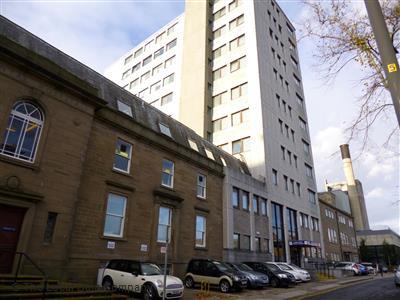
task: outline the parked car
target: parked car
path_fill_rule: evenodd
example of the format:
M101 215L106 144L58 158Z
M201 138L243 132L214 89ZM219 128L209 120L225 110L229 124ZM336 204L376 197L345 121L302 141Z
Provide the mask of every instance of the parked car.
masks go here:
M362 276L363 275L368 275L369 273L368 269L362 264L357 264L359 272L358 271L358 275Z
M110 260L104 268L99 269L97 282L105 288L110 289L114 288L142 295L146 300L157 299L163 296L164 276L161 272L160 268L155 264L147 262L143 262L131 260L118 259L120 260ZM184 289L183 282L178 278L173 276L167 275L166 280L166 299L177 299L182 297Z
M290 273L295 276L297 282L298 281L305 282L310 281L311 277L308 271L305 270L293 264L284 263L282 262L278 262L277 265L284 271L286 271Z
M377 275L376 274L376 265L372 263L364 262L360 263L363 265L367 268L369 274Z
M269 284L269 280L268 276L262 273L253 270L253 269L246 265L242 263L231 263L227 262L226 264L233 268L234 269L241 272L246 276L247 280L247 288L254 288L265 287Z
M396 286L399 287L400 287L400 266L399 266L395 273L394 280Z
M184 281L186 287L193 288L195 284L203 282L207 282L213 286L218 286L220 291L224 293L234 290L240 290L247 287L247 279L245 275L241 272L236 270L227 264L220 261L207 259L192 259L188 265L187 270Z
M273 287L288 287L292 285L295 285L296 283L295 277L291 274L289 272L283 271L276 266L274 265L269 264L265 262L243 262L250 267L254 270L265 274L269 277L270 283Z
M357 264L353 262L339 262L335 265L335 269L339 269L350 272L354 275L359 275L359 268L358 264Z

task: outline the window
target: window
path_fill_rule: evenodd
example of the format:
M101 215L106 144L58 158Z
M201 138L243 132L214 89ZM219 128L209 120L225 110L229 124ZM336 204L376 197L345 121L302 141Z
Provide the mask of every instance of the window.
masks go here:
M308 220L308 215L304 214L305 213L300 213L300 222L302 227L307 228L309 227Z
M304 101L301 96L299 96L296 92L296 98L298 105L302 108L304 108Z
M165 32L163 32L157 36L155 40L155 43L160 43L163 39L165 35Z
M49 244L52 243L53 239L54 231L58 214L54 212L48 212L48 215L45 229L43 241L45 244Z
M285 155L286 152L285 147L281 146L281 150L282 160L286 160L286 153Z
M295 131L291 129L291 134L292 142L295 142Z
M206 218L202 216L197 215L196 218L196 244L195 242L196 247L205 247L206 245Z
M129 89L131 89L138 85L139 83L139 78L136 78L136 79L131 82L130 81Z
M161 85L161 81L159 81L157 82L152 85L151 85L150 89L150 93L154 93L158 91L159 89L160 91Z
M232 1L229 5L229 11L232 11L233 10L241 4L241 0L236 0Z
M225 117L212 121L213 128L213 132L217 132L222 130L228 127L228 117Z
M40 108L31 102L25 101L15 103L10 114L8 123L4 135L2 144L0 144L0 153L4 155L29 162L33 162L35 158L37 147L38 146L44 122L43 114Z
M272 215L272 221L271 219L272 226L272 230L273 242L275 261L285 261L285 234L283 216L283 206L275 203L271 203Z
M220 105L226 102L227 98L227 92L225 92L227 91L223 92L217 95L213 96L212 100L213 102L213 107L219 106Z
M283 121L279 119L278 120L280 128L280 131L283 135Z
M307 164L305 164L305 173L307 177L312 178L313 176L313 172L312 167Z
M133 55L132 54L130 55L129 56L125 58L124 63L124 65L128 64L133 58Z
M290 240L298 240L298 236L297 217L297 212L294 210L288 208L286 209L287 217L288 236L289 241Z
M132 117L132 111L130 106L118 100L117 102L117 106L119 111L124 113Z
M274 185L278 185L278 179L277 170L273 169L272 170L272 180Z
M236 71L245 66L245 57L246 56L242 57L236 60L231 62L230 65L230 71L231 73Z
M240 15L240 16L229 22L229 29L232 30L237 27L244 23L244 15Z
M249 193L245 191L242 191L242 208L243 210L247 210L248 212L249 208Z
M287 149L287 154L290 166L291 164L292 166L292 153L288 150Z
M226 10L224 6L223 8L216 12L215 12L213 16L214 20L215 21L219 19L220 18L225 15Z
M214 71L213 72L213 80L215 80L219 79L225 75L226 70L226 66L224 66Z
M121 171L129 174L131 157L132 145L118 138L115 153L115 157L114 164L113 168L120 171Z
M219 145L217 147L225 151L225 152L229 152L229 144L227 143Z
M231 120L232 126L235 126L246 122L249 121L249 110L248 108L238 112L231 115Z
M261 213L264 217L265 216L267 215L267 200L263 199L260 199L260 203Z
M128 77L131 72L131 70L129 69L127 70L124 72L123 71L122 78L123 79L124 79Z
M289 190L288 185L288 177L285 175L283 175L284 183L285 190L288 191Z
M174 32L177 25L177 23L168 28L167 33L167 35L169 35L173 33Z
M299 116L299 120L300 128L304 130L305 132L307 129L307 125L305 121L301 118Z
M170 231L172 216L172 209L171 209L167 207L160 206L159 211L158 231L157 232L157 242L163 242L165 243L170 240L171 229Z
M151 55L147 57L143 60L142 65L143 66L147 65L148 64L152 61L152 56Z
M215 160L214 156L211 150L210 150L206 148L205 149L205 150L207 157L213 160Z
M127 198L123 196L110 193L108 196L105 222L103 236L123 237L123 232Z
M162 66L164 65L160 64L158 65L157 66L153 68L152 73L153 76L157 74L162 70Z
M237 154L251 150L250 149L250 138L248 137L246 138L245 138L235 141L232 142L232 154Z
M233 236L233 249L239 249L240 247L240 235L238 233L234 233Z
M154 59L155 59L160 56L164 53L164 48L163 47L159 49L155 52L154 53Z
M161 98L161 106L163 106L171 102L172 102L173 98L173 93L170 93L166 95Z
M198 174L197 177L197 196L201 198L206 198L206 176L202 174Z
M232 206L235 208L239 208L239 189L235 187L233 187L232 192L231 198L232 202Z
M294 180L292 179L290 179L291 189L291 191L294 195L295 193L295 189Z
M354 226L353 221L351 220L348 221L349 227L353 228Z
M173 65L173 64L175 61L175 56L172 56L172 57L166 60L165 63L165 68L167 68L172 65Z
M291 35L295 34L294 33L294 29L287 23L286 22L288 33Z
M217 29L213 32L213 38L216 39L220 37L224 32L225 30L225 26L223 26Z
M259 237L255 237L254 242L254 251L259 252L261 252L261 238Z
M310 147L309 143L303 140L302 141L303 145L303 149L306 154L310 154Z
M312 230L317 231L319 231L319 223L317 218L311 217L311 222L312 220L311 226L312 224Z
M300 184L299 182L296 182L297 190L297 194L300 198L301 195L301 191Z
M241 249L250 251L250 236L248 235L243 235L243 237L242 241L243 241Z
M134 58L136 58L143 53L143 48L139 48L141 49L136 50L134 54Z
M245 35L242 35L230 41L229 46L231 51L235 50L235 49L239 48L245 44Z
M177 45L177 39L175 39L173 40L166 45L166 51L168 51L173 48Z
M234 100L244 96L247 95L247 83L244 83L240 85L231 89L231 100Z
M132 73L133 73L139 70L141 66L141 65L142 64L138 63L132 67Z
M260 213L259 212L259 207L258 196L254 195L253 196L252 207L252 211L256 214Z
M145 89L139 92L138 96L139 98L143 98L148 95L149 89L150 88L145 88Z
M163 85L165 86L173 82L174 82L174 73L171 74L163 79Z
M150 76L150 71L149 71L145 73L141 76L141 81L142 83L147 80Z
M195 141L191 139L188 139L189 144L192 149L198 152L198 150L199 152L198 147Z
M308 196L309 200L311 203L316 204L316 195L314 191L308 189Z
M226 47L225 45L222 46L214 50L212 54L214 60L215 59L219 57L223 54L224 54Z
M154 42L154 40L153 40L149 41L149 42L145 44L144 51L150 50L148 49L151 48L153 46Z
M164 187L165 186L172 188L173 186L174 168L174 163L171 161L164 159L163 158L162 165L162 179L161 183Z

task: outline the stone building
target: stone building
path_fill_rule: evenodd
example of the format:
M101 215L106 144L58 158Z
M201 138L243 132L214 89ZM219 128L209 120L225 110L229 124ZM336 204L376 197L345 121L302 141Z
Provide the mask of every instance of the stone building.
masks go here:
M97 268L109 258L134 258L162 263L163 258L161 251L166 239L170 239L169 256L173 274L182 275L189 259L195 257L222 258L223 238L223 221L222 192L224 167L250 176L246 165L199 136L195 132L144 102L87 67L4 18L0 17L0 226L0 273L6 273L16 269L16 251L26 253L52 277L91 283L95 282ZM34 272L32 265L25 259L22 265L25 272Z
M354 226L354 219L351 214L349 200L347 194L341 191L337 191L333 192L329 191L327 192L318 193L318 196L323 236L325 248L325 257L328 262L349 261L358 262L359 260L356 233Z

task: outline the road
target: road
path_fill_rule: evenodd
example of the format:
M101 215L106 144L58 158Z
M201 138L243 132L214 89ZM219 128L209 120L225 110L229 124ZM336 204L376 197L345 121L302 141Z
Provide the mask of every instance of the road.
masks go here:
M319 296L308 298L306 299L319 300L338 300L336 299L345 300L364 300L368 299L379 300L400 300L400 288L395 286L393 277L388 278L369 280L367 282L354 285L339 289Z

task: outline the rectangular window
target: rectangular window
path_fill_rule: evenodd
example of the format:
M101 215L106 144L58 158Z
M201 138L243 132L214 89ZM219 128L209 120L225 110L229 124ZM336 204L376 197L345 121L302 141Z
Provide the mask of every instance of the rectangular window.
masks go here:
M161 98L161 106L163 106L171 102L172 102L173 98L173 93L170 93L166 95Z
M264 216L268 215L267 214L267 200L261 198L260 201L261 214Z
M285 175L283 175L284 183L285 190L288 191L289 190L288 185L288 177Z
M291 191L294 195L295 193L295 187L294 180L292 179L290 179L291 189Z
M197 143L193 140L192 139L188 139L189 144L192 149L198 152L199 151L198 148Z
M153 40L149 41L149 42L145 44L144 49L144 51L148 51L153 45L154 44L154 40Z
M301 226L305 228L308 228L309 226L308 219L308 215L301 213L300 214L301 222Z
M261 252L261 238L259 237L255 237L254 242L254 251L259 252Z
M117 100L117 106L119 111L132 117L132 110L130 106L121 101Z
M196 247L205 247L206 245L206 218L202 216L197 215L196 218Z
M243 14L239 16L233 20L229 22L229 29L232 30L237 27L244 23L244 16Z
M131 73L131 69L126 70L124 73L123 71L122 78L123 79L127 78L130 74Z
M311 203L316 204L316 195L314 191L308 189L308 196L309 200Z
M230 71L231 73L243 68L244 68L245 64L245 61L246 57L244 56L236 60L231 62L230 65Z
M172 56L172 57L166 60L165 63L165 68L169 68L167 67L172 66L175 61L175 56Z
M296 184L297 188L297 194L300 198L301 195L301 192L300 183L297 182Z
M223 92L217 95L213 96L212 100L213 102L213 107L219 106L220 105L226 102L227 100L227 92L225 92L227 91Z
M225 53L226 49L226 46L224 45L214 50L212 54L213 58L214 59L215 59L221 56Z
M319 231L319 223L317 218L311 217L312 223L312 230L317 231Z
M173 40L166 45L166 51L168 51L173 48L177 45L177 39L175 39Z
M214 13L213 17L214 21L218 20L220 18L225 15L226 11L225 7L223 7L223 8Z
M245 43L245 35L242 35L230 41L229 46L231 51L232 51L243 46Z
M167 35L169 35L173 33L174 32L177 25L177 23L168 28L167 33Z
M231 11L238 7L241 3L241 0L235 0L230 3L229 4L229 11Z
M149 71L145 73L141 76L141 81L142 83L147 80L150 76L150 74L151 76L150 71Z
M256 214L260 213L259 212L259 201L258 196L254 195L253 196L252 207L252 211Z
M142 65L143 66L147 65L148 64L152 61L152 56L151 55L147 57L143 60Z
M214 71L213 72L213 80L217 80L221 78L225 75L226 71L226 66L224 66Z
M233 236L233 249L240 249L240 235L238 233L234 233Z
M113 168L116 170L121 171L125 173L129 173L130 169L131 154L132 150L132 145L120 139L117 140L114 162Z
M49 244L52 243L54 234L54 231L58 214L54 212L48 212L48 215L45 229L43 241L45 244Z
M157 232L157 242L163 242L165 243L170 240L171 230L170 231L171 226L172 216L172 209L171 209L167 207L160 206L159 211L158 229Z
M198 174L197 179L197 196L201 198L206 198L206 176L202 174Z
M164 187L165 186L172 188L173 186L174 168L174 163L171 161L164 159L163 158L162 165L162 179L161 183Z
M232 206L235 208L239 208L239 189L235 187L233 187L232 192L231 198L232 202Z
M163 64L162 63L153 68L152 73L153 76L159 73L160 72L161 72Z
M212 120L213 132L218 132L222 130L223 130L228 127L228 117L224 117L213 121Z
M303 149L304 151L307 155L310 154L310 147L309 143L303 140L302 141L303 145Z
M125 58L124 63L124 65L128 64L133 58L133 55L132 54L130 55L129 56Z
M215 158L211 150L210 150L206 148L203 150L205 150L207 157L213 160L215 160Z
M174 82L174 73L171 74L163 79L163 86L165 86L169 84Z
M243 241L241 249L250 251L250 236L248 235L243 235L242 241Z
M242 209L248 211L249 209L249 193L245 191L242 191Z
M235 126L246 122L249 121L249 108L245 109L236 113L233 113L231 116L231 120L232 126Z
M244 96L247 95L247 83L245 83L231 89L231 100L234 100Z
M129 89L131 89L138 85L139 83L139 78L136 78L136 79L131 82L130 81Z
M155 43L160 43L163 39L165 35L165 32L163 32L157 36L155 40Z
M213 38L216 39L220 37L224 32L225 30L225 26L223 26L217 29L213 32Z
M305 173L307 177L312 178L313 178L313 172L312 167L307 164L305 164Z
M159 49L155 52L154 53L154 59L155 59L160 56L164 53L164 47L163 47Z
M307 129L307 124L303 119L299 117L299 122L300 128L304 130L305 132Z
M277 170L273 169L272 170L272 180L274 185L278 185L278 177Z
M126 197L110 193L108 196L105 222L103 235L105 236L122 237L123 235L124 223L126 207L126 202L127 198Z
M136 58L142 54L143 52L143 48L139 48L141 49L136 50L134 54L134 58Z
M250 149L250 137L246 137L248 138L245 138L235 141L232 142L232 154L237 154L251 150Z

